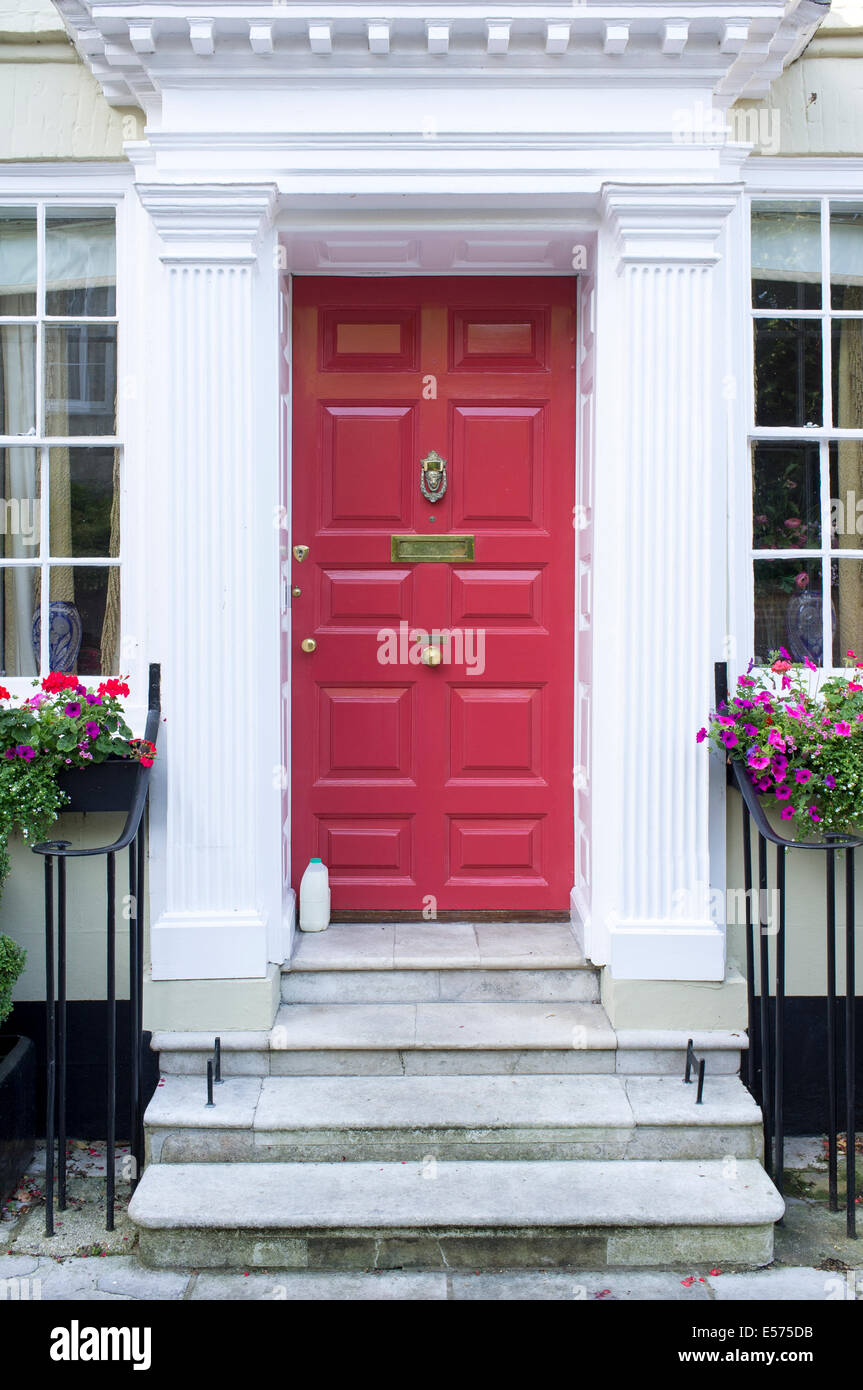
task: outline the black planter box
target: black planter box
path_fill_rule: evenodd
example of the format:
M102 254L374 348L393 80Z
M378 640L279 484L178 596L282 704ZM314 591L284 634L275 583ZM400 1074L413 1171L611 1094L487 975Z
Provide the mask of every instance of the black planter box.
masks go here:
M34 1045L28 1038L13 1036L0 1036L0 1202L5 1201L14 1191L33 1157L36 1131L36 1074Z
M103 762L87 768L71 768L59 774L57 780L61 789L69 794L70 800L62 809L69 812L129 812L139 765L136 759L108 758Z

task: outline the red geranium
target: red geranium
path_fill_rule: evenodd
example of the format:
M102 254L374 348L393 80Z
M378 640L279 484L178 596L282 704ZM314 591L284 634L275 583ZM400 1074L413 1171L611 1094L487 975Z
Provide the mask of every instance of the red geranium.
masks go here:
M52 672L42 680L42 689L51 694L60 692L66 689L75 689L78 684L78 676L57 672Z
M98 690L98 694L115 698L119 696L128 697L130 693L128 684L115 678L110 678L99 685Z
M0 685L0 699L12 699L10 692L4 687Z

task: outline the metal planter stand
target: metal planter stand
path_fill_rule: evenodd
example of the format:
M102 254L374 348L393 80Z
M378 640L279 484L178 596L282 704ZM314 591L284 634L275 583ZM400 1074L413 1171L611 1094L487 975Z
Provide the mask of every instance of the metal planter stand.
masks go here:
M142 1088L143 1047L142 1006L145 837L143 819L148 796L151 769L136 764L127 817L121 836L110 845L78 850L62 839L34 845L33 852L44 856L47 1087L46 1108L46 1235L54 1235L55 1140L57 1145L57 1197L59 1210L66 1210L66 986L67 968L66 859L106 856L106 987L107 1009L106 1047L107 1067L106 1117L107 1154L106 1230L114 1230L117 1042L116 1002L116 854L128 848L128 889L132 904L129 923L130 1024L131 1077L129 1096L130 1149L134 1160L133 1186L142 1170L144 1157ZM149 691L145 738L156 745L160 721L160 667L154 663L149 669ZM55 895L54 859L57 864Z

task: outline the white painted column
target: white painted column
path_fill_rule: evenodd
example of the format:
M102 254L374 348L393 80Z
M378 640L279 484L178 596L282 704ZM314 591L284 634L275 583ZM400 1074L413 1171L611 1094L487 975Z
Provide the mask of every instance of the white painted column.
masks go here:
M694 739L713 702L713 663L723 656L726 467L722 401L725 319L720 298L725 276L721 252L725 222L739 200L737 187L659 187L607 185L603 192L604 220L600 252L594 538L594 710L592 776L593 890L586 948L618 978L716 980L724 978L725 924L711 911L709 833L710 759Z
M276 269L271 247L275 190L269 185L184 186L138 184L138 192L161 237L160 387L153 401L151 553L155 590L151 648L162 662L165 723L153 811L151 950L153 980L263 977L280 929L279 791L273 768L281 761L278 676L278 458L275 435L278 405L277 332L267 306L276 303Z

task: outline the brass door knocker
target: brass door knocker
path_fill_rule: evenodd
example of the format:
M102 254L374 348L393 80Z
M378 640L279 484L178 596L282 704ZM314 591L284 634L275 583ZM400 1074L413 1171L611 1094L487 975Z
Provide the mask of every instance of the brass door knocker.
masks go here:
M446 461L433 449L421 462L421 472L420 487L422 495L430 502L435 503L441 500L446 491L447 483Z

